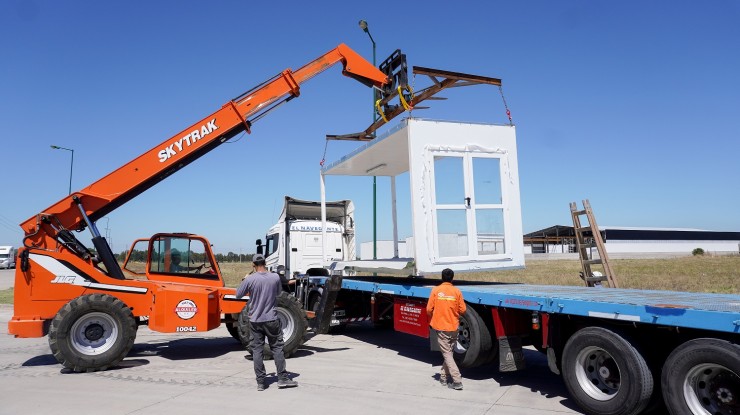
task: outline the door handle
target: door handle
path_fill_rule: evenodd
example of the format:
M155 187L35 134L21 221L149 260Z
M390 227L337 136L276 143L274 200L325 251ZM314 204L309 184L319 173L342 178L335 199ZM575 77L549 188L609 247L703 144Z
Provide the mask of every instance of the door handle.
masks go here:
M466 197L465 199L467 207L470 207L470 203L471 199L470 197Z

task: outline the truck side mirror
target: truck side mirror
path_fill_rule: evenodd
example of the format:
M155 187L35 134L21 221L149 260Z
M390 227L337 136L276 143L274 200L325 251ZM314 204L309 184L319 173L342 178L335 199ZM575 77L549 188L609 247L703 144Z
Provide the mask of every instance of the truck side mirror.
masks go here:
M261 239L257 239L256 242L256 254L264 254L263 249L263 247Z

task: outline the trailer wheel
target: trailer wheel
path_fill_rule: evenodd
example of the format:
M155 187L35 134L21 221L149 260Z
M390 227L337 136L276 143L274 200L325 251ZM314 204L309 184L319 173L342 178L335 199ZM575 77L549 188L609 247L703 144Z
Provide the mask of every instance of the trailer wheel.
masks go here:
M298 299L285 292L281 292L277 298L276 307L276 312L281 324L283 333L284 345L283 351L286 358L291 356L305 341L305 336L308 325L306 315ZM240 312L238 323L239 338L250 354L252 353L250 345L252 337L249 327L248 304ZM268 344L265 344L263 353L264 359L272 359L273 356Z
M707 338L702 338L689 341L678 347L670 354L663 367L661 379L665 403L672 414L679 415L699 414L716 415L740 414L740 346L723 340Z
M119 363L128 353L133 345L136 336L137 326L130 309L120 299L104 294L92 294L75 298L61 308L51 323L48 336L49 345L53 355L63 366L76 372L92 372L106 369Z
M653 391L653 377L644 358L631 343L612 331L602 327L588 327L578 331L569 339L564 348L561 367L564 380L572 398L589 414L612 415L628 415L639 414L648 404Z
M466 313L460 316L460 323L458 329L458 337L457 342L453 350L455 360L459 367L464 368L470 368L478 366L488 361L493 349L491 337L490 333L486 325L478 313L468 304Z

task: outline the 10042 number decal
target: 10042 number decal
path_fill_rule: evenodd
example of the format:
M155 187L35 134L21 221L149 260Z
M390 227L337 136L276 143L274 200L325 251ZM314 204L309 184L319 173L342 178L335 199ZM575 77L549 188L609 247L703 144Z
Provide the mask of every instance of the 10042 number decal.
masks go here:
M176 327L176 332L193 332L197 331L196 326L180 326Z

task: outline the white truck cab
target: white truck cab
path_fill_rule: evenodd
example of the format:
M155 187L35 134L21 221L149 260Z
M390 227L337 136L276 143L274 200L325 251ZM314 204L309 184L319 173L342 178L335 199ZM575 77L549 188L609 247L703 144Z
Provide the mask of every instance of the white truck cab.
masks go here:
M322 227L320 202L299 200L286 196L284 207L278 222L268 230L263 248L268 270L279 273L284 272L287 277L304 274L315 275L324 275L326 267L333 262L355 260L354 207L350 200L327 202L326 227L325 232ZM324 244L324 234L326 239Z
M0 268L5 269L11 268L15 268L16 264L16 256L17 250L12 246L0 246Z

